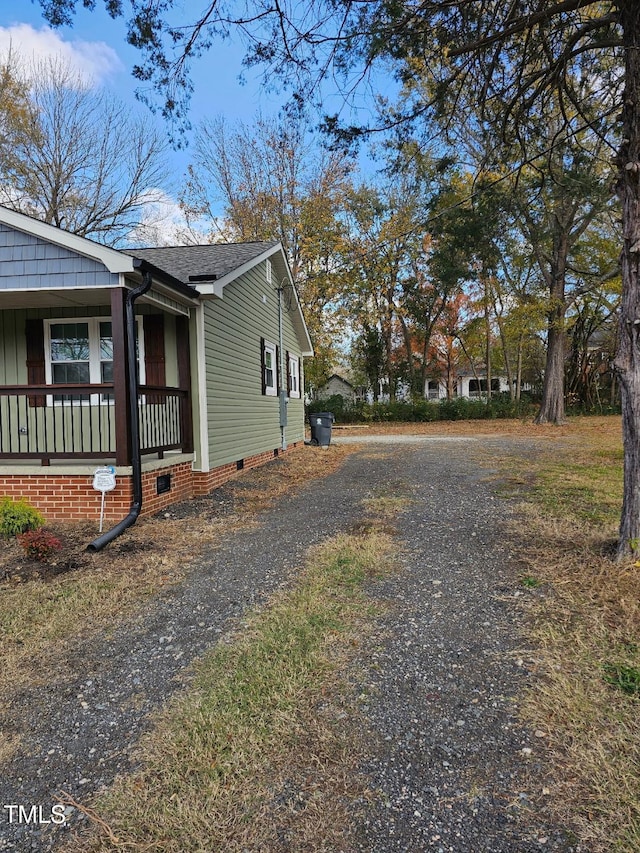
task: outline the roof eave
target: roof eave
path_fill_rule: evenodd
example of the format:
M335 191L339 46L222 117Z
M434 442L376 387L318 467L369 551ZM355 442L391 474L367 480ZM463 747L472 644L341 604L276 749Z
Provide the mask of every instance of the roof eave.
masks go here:
M226 285L232 282L245 273L280 250L281 252L282 248L281 243L276 243L271 247L231 270L224 275L209 283L203 283L199 289L201 296L216 296L223 299L223 292Z

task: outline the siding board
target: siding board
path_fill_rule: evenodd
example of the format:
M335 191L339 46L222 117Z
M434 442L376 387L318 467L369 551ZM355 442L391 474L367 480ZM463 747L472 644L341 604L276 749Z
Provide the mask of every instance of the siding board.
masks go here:
M280 447L281 441L279 422L279 399L262 395L260 338L279 345L277 292L267 282L264 262L224 288L224 298L207 301L204 310L207 404L206 414L209 439L210 466L214 467ZM291 399L288 406L287 443L304 440L304 415L302 399ZM299 357L301 348L289 313L283 309L283 349Z
M33 236L0 224L0 290L70 288L83 286L114 287L118 285L118 275L110 273L103 265L92 259L81 256L63 247L53 245Z
M94 306L62 308L12 309L0 311L0 385L28 384L26 363L27 359L26 352L25 326L27 319L68 319L101 317L110 318L111 314L110 306ZM165 315L165 362L167 386L177 386L177 357L175 327L175 318L171 315Z

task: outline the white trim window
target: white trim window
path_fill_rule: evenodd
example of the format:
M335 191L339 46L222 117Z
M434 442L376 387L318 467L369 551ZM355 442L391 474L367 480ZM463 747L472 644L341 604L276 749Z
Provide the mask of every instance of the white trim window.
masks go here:
M288 357L288 385L289 397L300 399L300 368L299 357L289 354Z
M113 382L113 349L112 326L110 318L96 317L92 318L63 318L44 321L45 355L45 375L47 384L97 384ZM66 401L75 401L95 405L101 402L112 402L112 395L56 394L48 397L48 405L62 404ZM144 366L142 326L142 318L138 317L137 324L138 367L141 383L144 383Z
M278 392L277 385L277 375L278 371L277 364L277 349L276 345L264 340L262 342L262 364L263 376L262 380L263 388L263 394L267 396L277 396Z
M86 384L99 381L95 376L96 366L95 352L92 359L92 351L90 329L94 324L87 320L61 320L57 321L45 321L45 364L47 384ZM74 394L72 395L54 395L52 401L59 404L67 400L86 401L82 395Z

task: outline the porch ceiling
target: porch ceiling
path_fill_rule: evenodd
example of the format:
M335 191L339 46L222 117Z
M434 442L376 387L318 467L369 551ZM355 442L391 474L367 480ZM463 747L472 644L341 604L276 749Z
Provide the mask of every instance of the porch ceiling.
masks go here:
M0 309L47 308L73 308L106 305L110 305L111 288L97 288L73 289L69 288L64 290L0 291Z
M33 308L50 308L54 309L67 308L83 308L101 306L111 306L111 288L72 288L59 290L5 291L0 290L0 310L26 309ZM155 289L139 298L138 302L154 305L165 311L179 315L189 316L189 308L175 300L168 301L162 298L162 294L156 295Z

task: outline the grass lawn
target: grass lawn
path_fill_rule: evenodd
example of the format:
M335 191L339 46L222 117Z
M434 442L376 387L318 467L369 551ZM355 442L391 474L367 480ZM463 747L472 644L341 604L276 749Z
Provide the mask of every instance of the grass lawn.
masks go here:
M528 663L533 675L532 687L523 699L524 714L532 726L546 733L556 784L546 807L596 851L640 851L640 561L614 562L622 494L622 455L620 418L577 418L555 432L553 427L544 427L549 437L539 443L535 457L513 455L500 462L505 484L521 497L520 515L511 535L521 542L522 587L536 592L528 597L530 611L528 625L531 652Z
M362 507L373 523L356 535L340 536L312 552L295 585L274 595L268 605L244 620L243 629L200 661L192 690L171 702L142 746L140 773L118 783L93 806L99 833L86 843L86 850L276 850L276 833L295 832L297 849L338 850L345 820L344 802L368 795L356 772L358 745L339 724L341 703L349 689L341 677L361 636L375 629L376 615L361 592L366 579L392 569L393 536L378 533L403 507L402 497L388 490ZM528 725L544 733L554 789L539 793L547 810L595 851L640 851L640 563L616 564L613 556L621 501L622 457L619 418L576 418L559 428L512 421L371 425L366 432L454 435L504 435L535 440L535 452L518 453L517 442L500 458L480 441L470 450L505 495L518 500L519 511L509 535L519 550L520 578L527 610L524 663L530 670L531 689L519 700ZM56 576L30 576L16 554L4 549L5 582L0 588L0 639L5 666L0 676L0 699L36 678L63 643L129 616L158 590L179 580L189 568L185 555L211 546L229 525L247 525L266 499L298 488L319 474L316 452L304 450L237 482L237 506L228 516L143 520L123 537L120 550L113 547ZM332 447L325 453L321 474L331 473L355 447ZM0 740L0 765L19 744ZM282 790L281 810L271 794ZM182 543L175 555L169 542ZM129 582L135 564L136 585ZM307 807L296 809L297 796Z

